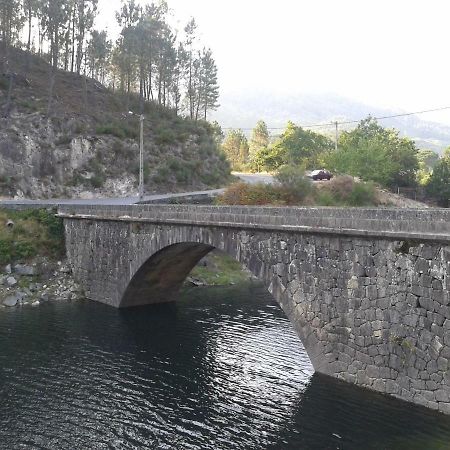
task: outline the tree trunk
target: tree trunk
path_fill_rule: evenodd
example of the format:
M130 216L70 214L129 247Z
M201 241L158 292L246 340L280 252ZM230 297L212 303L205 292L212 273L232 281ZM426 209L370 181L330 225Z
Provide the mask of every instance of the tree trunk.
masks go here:
M14 75L11 73L8 74L9 78L9 83L7 97L6 104L4 110L3 117L5 118L9 118L10 113L11 109L11 100L12 96L13 86Z
M75 54L75 29L76 13L75 6L74 4L72 19L72 27L71 42L72 46L71 53L71 72L74 72Z
M47 119L50 120L52 112L53 95L55 79L55 70L53 66L50 66L50 77L49 92L48 96L47 115Z

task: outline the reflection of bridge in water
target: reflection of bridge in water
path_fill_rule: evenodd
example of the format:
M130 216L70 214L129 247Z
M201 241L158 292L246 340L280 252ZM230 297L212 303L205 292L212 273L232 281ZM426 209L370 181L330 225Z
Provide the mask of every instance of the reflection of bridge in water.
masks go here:
M188 274L201 258L214 248L221 249L243 264L264 283L290 319L305 347L316 371L450 413L450 210L414 210L319 208L224 207L181 205L133 205L129 206L62 206L59 212L64 219L68 257L76 278L84 289L88 298L117 307L127 307L175 300L177 292Z

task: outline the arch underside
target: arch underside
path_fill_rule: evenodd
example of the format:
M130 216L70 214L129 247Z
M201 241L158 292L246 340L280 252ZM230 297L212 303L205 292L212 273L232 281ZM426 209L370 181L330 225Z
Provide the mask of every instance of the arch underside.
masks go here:
M174 301L183 283L190 272L205 255L216 247L201 243L186 242L172 245L166 247L152 255L139 269L133 277L128 285L119 305L120 308L170 302Z

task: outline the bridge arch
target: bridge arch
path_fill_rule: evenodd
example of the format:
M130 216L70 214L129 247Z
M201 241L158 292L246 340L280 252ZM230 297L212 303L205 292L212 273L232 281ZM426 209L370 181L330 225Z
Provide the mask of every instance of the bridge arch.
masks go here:
M318 340L306 317L298 312L303 310L298 307L299 296L294 300L292 293L283 284L283 274L276 270L272 264L267 264L254 253L249 256L245 245L249 243L248 235L244 232L240 232L229 240L220 238L217 242L213 234L207 233L196 234L196 241L180 241L168 243L165 239L161 241L168 244L153 252L147 245L150 254L134 272L120 299L118 307L123 308L176 301L180 288L192 270L204 256L213 250L217 249L232 257L249 270L266 288L286 314L300 338L315 370L324 373L329 373L328 365L336 359L327 347Z

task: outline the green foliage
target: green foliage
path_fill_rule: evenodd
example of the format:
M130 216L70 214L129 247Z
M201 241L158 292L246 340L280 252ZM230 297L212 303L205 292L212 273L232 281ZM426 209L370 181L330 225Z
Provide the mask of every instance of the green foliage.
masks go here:
M133 125L126 122L120 123L122 122L113 122L109 123L101 124L96 127L96 133L99 134L111 135L121 139L131 138L134 139L138 137L138 133L137 124Z
M259 172L264 170L271 171L275 170L285 164L284 156L281 147L262 147L253 157L251 163L251 170Z
M353 207L370 206L376 206L376 190L374 184L370 182L355 182L351 176L337 176L330 181L320 185L315 197L315 204L322 206L349 206Z
M214 251L207 255L207 257L210 262L207 266L196 265L190 274L191 277L200 280L208 285L215 286L241 283L249 280L249 273L244 270L238 261L227 255L217 252L219 251Z
M263 120L259 120L255 127L252 131L252 135L249 144L249 151L250 159L253 160L256 154L269 146L270 138L266 123Z
M226 136L222 145L222 149L226 155L233 169L240 169L243 165L247 163L249 154L249 148L247 140L242 130L230 130Z
M54 209L50 211L43 209L30 209L32 210L19 211L0 210L0 264L6 264L10 262L29 259L38 255L43 255L55 258L60 258L64 252L64 231L62 219L56 217ZM6 227L6 223L8 219L13 220L15 224L12 228Z
M89 180L92 187L95 188L100 188L104 185L105 179L103 175L101 174L94 174Z
M431 169L433 169L439 160L439 155L435 152L431 150L421 149L422 150L418 150L417 155L418 162Z
M213 122L209 124L211 128L212 135L215 141L218 145L222 144L222 142L225 136L223 131L220 125L217 121L213 121Z
M155 142L157 145L172 144L176 142L178 138L178 137L175 131L169 128L158 128L155 133Z
M446 207L450 207L450 154L447 158L445 152L443 157L439 161L435 166L432 174L426 186L426 190L428 194L435 198L440 206Z
M416 182L416 172L419 166L417 156L417 150L413 141L408 138L401 138L398 131L386 129L380 126L375 119L370 117L361 121L357 128L349 132L343 132L340 138L338 152L330 151L323 160L328 168L335 172L359 177L364 180L376 182L386 187L405 186L414 186Z
M157 168L157 172L152 177L153 181L158 184L169 184L175 182L175 183L188 184L192 183L194 179L198 177L201 169L201 162L197 160L189 161L174 157L169 157Z
M375 189L373 184L369 182L370 183L364 183L358 182L360 183L355 183L354 187L348 198L347 202L349 206L371 206L375 204Z
M298 166L282 166L274 177L280 184L285 194L283 194L285 201L289 204L303 201L307 197L312 194L314 188L312 182L305 176L303 168Z
M286 129L280 137L276 140L272 146L266 147L262 147L257 151L252 159L252 167L256 170L265 170L272 171L277 169L284 165L301 165L306 168L313 168L317 166L320 156L324 152L329 151L333 146L332 141L325 136L309 130L305 130L291 122L288 122Z

